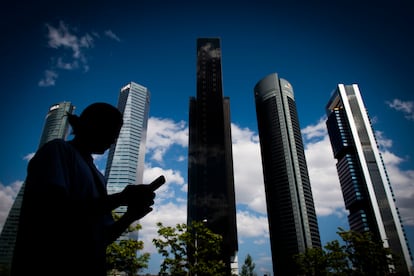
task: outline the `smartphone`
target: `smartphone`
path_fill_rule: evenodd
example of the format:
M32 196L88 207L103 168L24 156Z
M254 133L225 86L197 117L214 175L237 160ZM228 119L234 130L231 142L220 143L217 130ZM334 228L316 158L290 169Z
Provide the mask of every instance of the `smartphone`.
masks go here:
M166 180L164 176L162 175L160 176L150 183L149 185L152 191L155 191L156 190L165 183Z

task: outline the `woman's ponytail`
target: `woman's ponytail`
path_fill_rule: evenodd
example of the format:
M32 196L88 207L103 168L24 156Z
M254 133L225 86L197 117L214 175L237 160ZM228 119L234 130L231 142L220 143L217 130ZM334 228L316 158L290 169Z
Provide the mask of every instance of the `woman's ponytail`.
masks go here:
M80 126L80 120L79 116L73 114L67 113L68 119L68 121L72 128L72 134L74 134L74 135L78 133Z

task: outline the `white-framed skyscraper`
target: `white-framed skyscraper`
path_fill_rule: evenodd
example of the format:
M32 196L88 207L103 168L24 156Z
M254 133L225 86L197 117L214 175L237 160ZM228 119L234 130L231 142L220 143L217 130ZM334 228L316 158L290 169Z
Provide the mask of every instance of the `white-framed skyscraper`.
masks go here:
M120 90L118 101L118 108L122 113L124 122L117 140L111 147L109 151L106 165L105 176L107 180L107 188L109 194L120 192L128 185L133 184L141 184L143 180L145 150L150 99L150 94L147 88L131 81ZM117 211L124 212L122 208Z
M412 259L402 224L386 169L380 153L368 113L365 107L358 85L347 85L339 84L330 99L326 107L327 117L326 123L334 156L337 161L337 169L346 208L349 212L348 219L351 230L360 232L369 231L378 239L382 240L385 247L390 248L399 258L395 266L398 275L412 275Z
M2 276L9 275L9 271L14 250L22 202L24 191L24 183L23 183L10 210L0 235L0 275ZM69 133L69 123L67 119L67 113L72 114L75 108L70 102L60 102L50 106L46 117L38 148L42 147L46 143L55 139L66 139Z

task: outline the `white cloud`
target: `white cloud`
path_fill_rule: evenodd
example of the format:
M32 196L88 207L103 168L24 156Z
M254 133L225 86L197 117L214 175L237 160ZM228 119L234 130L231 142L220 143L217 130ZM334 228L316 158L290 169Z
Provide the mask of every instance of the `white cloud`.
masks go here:
M164 169L160 167L152 167L147 163L144 171L143 182L146 183L151 183L155 179L161 175L165 175L166 183L161 186L156 192L157 196L158 203L168 203L173 200L176 201L186 202L186 198L182 198L180 199L176 192L176 188L181 191L186 184L182 175L180 171L169 169Z
M271 256L267 255L259 255L259 259L255 260L256 265L257 269L258 270L262 273L261 274L271 275L271 271L269 271L269 264L272 264L272 260Z
M261 239L257 239L259 240L255 240L254 243L255 244L261 246L259 245L267 244L265 243L269 240Z
M57 26L50 24L45 24L47 29L47 45L51 48L59 50L57 57L52 58L52 65L45 72L45 76L37 83L41 87L55 86L58 75L57 70L74 70L81 69L85 72L89 71L90 68L87 56L87 50L93 48L95 45L95 39L102 37L97 33L95 32L80 34L77 29L71 27L61 20ZM119 37L109 29L103 33L113 40L120 41Z
M155 223L162 222L164 226L170 226L175 227L179 223L187 223L187 208L186 203L178 204L170 202L166 204L157 204L157 197L155 200L156 202L153 211L142 219L140 221L142 228L139 233L140 239L144 241L144 252L155 253L157 252L151 241L155 238L158 238L157 227Z
M156 223L161 222L166 226L174 226L179 223L187 223L187 206L186 195L180 197L179 192L182 187L186 184L184 179L180 171L158 167L153 167L149 164L146 164L143 177L143 183L149 183L159 176L164 175L166 179L166 183L159 188L156 192L156 196L154 200L153 211L139 221L143 229L139 231L139 239L144 242L144 252L157 253L156 249L152 243L152 239L158 238Z
M308 167L309 176L313 195L316 212L318 216L325 216L334 214L340 217L346 213L342 194L336 169L336 160L334 159L325 123L325 118L323 117L314 125L306 126L302 131L305 142L305 154Z
M144 242L145 245L144 252L156 253L156 250L152 244L152 239L158 237L156 223L158 222L162 222L164 226L174 226L179 223L187 223L187 206L186 202L178 203L169 202L165 204L160 204L157 200L159 196L163 197L163 195L158 193L155 201L154 210L140 221L142 228L140 232L140 237ZM246 211L237 212L237 229L239 238L242 244L242 238L260 237L255 241L256 245L264 244L264 238L269 239L268 222L266 216L256 216ZM160 193L167 193L167 191L160 191Z
M232 126L232 133L234 177L236 197L237 204L245 204L253 210L261 213L266 214L266 206L262 168L260 151L260 147L257 134L247 128L241 128L233 123Z
M403 170L399 168L400 164L406 160L397 156L393 153L388 151L383 151L382 155L390 180L391 184L396 200L395 204L396 204L400 212L404 225L414 225L414 170Z
M4 185L4 184L0 182L0 232L1 232L10 210L19 191L22 185L23 181L16 181L8 185Z
M106 164L107 158L109 151L109 149L102 154L92 154L93 160L95 165L100 172L104 175L105 175Z
M391 139L387 139L382 131L375 131L375 135L377 139L378 146L381 148L388 148L392 147L393 143Z
M48 30L48 45L53 48L57 49L61 47L68 49L72 51L72 57L75 59L81 59L84 57L84 53L82 52L84 48L92 48L94 45L94 41L91 35L87 34L82 36L78 36L70 30L69 26L62 21L60 21L59 26L55 27L49 24L45 24Z
M75 31L62 21L60 21L58 26L56 27L46 23L47 30L48 46L54 49L62 49L61 56L52 59L53 65L45 71L45 76L39 81L38 85L41 87L55 86L58 75L57 69L66 70L74 70L81 67L86 73L89 69L88 61L86 57L85 50L94 47L94 40L92 36L87 33L81 36L77 35Z
M320 121L314 125L309 125L307 126L303 129L301 131L302 134L306 140L310 140L314 138L317 138L317 140L320 140L320 138L325 136L327 133L326 125L325 123L326 119L327 118L323 117L318 120Z
M78 60L72 60L69 62L63 61L63 59L64 58L60 57L57 59L56 66L57 68L67 70L74 70L79 68L79 64Z
M258 237L269 237L269 233L267 216L257 216L249 212L245 211L238 211L237 214L237 230L239 238Z
M152 167L148 164L146 164L146 165L143 177L144 183L149 183L161 175L164 175L166 179L166 184L170 183L175 184L181 186L185 184L184 178L181 176L181 172L179 171L175 171L171 169L165 169L158 167Z
M395 203L398 208L404 225L414 225L414 169L402 169L401 166L407 159L398 156L394 153L391 150L393 144L392 140L386 137L384 133L380 131L376 131L376 135L377 143L379 144L381 153L390 181L392 189L396 199ZM412 105L410 108L406 107L408 111L412 112Z
M56 71L52 70L47 70L44 72L44 76L38 83L38 85L41 87L45 87L54 86L58 77L58 75Z
M405 116L406 119L410 120L414 120L414 102L412 101L403 101L399 99L393 99L391 102L389 101L386 102L387 105L394 110L402 112Z
M348 212L345 209L342 193L340 186L336 168L336 160L334 159L326 126L326 117L322 116L316 124L307 126L301 130L304 139L305 153L315 207L316 212L318 216L326 216L334 214L341 217Z
M24 160L29 161L32 159L35 154L35 152L31 152L33 153L30 153L23 157Z
M184 121L176 122L170 119L165 119L161 118L151 117L148 121L147 144L146 143L147 152L152 160L154 160L160 163L164 163L164 156L167 150L175 144L184 147L188 147L188 128Z
M106 36L114 40L119 42L121 41L119 37L111 30L106 30L104 33Z
M156 194L155 201L152 212L139 221L142 226L142 230L139 231L139 237L144 243L144 252L157 253L156 249L151 240L158 237L156 223L161 222L166 226L174 226L178 223L186 223L187 215L187 204L186 195L179 195L179 191L186 185L184 178L180 171L153 166L146 162L143 178L144 184L148 184L161 175L164 175L166 179L166 183L156 190Z

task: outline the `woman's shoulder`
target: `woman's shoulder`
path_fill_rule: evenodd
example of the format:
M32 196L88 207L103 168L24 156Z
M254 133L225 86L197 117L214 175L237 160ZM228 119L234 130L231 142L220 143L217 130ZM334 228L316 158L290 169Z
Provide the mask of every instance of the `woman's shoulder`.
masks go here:
M71 148L68 142L63 139L54 139L46 143L41 147L40 146L39 151L42 150L46 150L59 149L69 149Z
M65 155L71 152L73 152L73 148L69 143L69 142L62 139L55 139L46 143L38 149L35 155L36 158L36 156L40 157L45 156L52 156Z
M34 155L29 162L28 167L28 171L32 172L36 170L40 170L54 168L59 164L63 166L65 164L71 163L75 156L74 151L68 142L62 139L55 139L46 143L38 149Z

